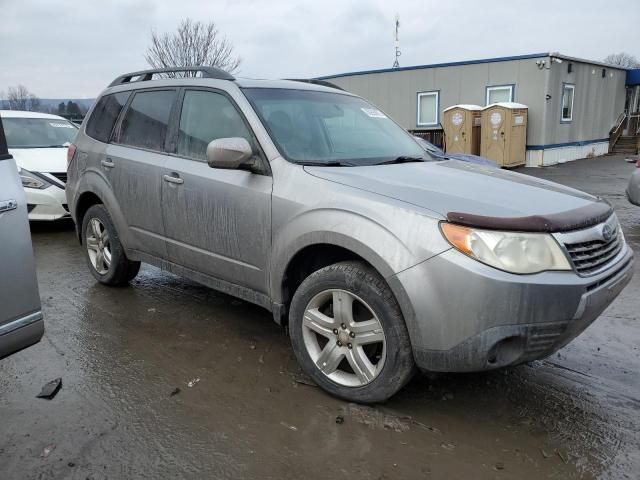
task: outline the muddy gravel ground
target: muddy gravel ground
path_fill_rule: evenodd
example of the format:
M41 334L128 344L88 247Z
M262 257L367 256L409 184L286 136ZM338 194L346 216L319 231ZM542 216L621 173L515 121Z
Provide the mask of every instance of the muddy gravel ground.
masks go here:
M639 478L640 461L640 274L585 333L548 360L488 373L418 377L388 403L370 408L334 399L308 383L291 354L287 337L263 309L144 265L139 277L128 288L109 288L97 284L88 272L71 224L32 225L42 302L46 319L46 334L39 344L0 361L0 475L1 479L242 478L270 479L361 478L491 478L504 479ZM521 170L600 195L614 204L629 242L640 252L640 209L627 203L622 192L634 167L618 157L603 157L550 168ZM57 377L63 378L63 387L52 401L35 398L44 383Z

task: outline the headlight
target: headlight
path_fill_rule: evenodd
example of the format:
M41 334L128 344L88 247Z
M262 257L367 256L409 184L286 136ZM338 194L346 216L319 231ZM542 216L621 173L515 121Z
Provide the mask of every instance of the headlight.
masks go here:
M30 188L43 189L49 187L51 184L33 173L23 169L19 169L19 173L23 187Z
M529 274L552 270L571 270L571 266L555 239L550 234L534 233L506 232L475 229L443 222L441 228L443 234L452 246L463 253L483 263L508 272L520 274Z

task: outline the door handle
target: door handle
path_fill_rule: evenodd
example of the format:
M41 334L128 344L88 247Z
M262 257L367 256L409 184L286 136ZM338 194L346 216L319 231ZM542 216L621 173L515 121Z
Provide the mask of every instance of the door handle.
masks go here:
M10 199L8 200L0 201L0 213L16 209L17 207L17 201L14 199Z
M184 182L184 180L177 176L164 174L166 175L163 175L163 179L167 182L175 184L183 184Z
M114 162L109 158L106 159L101 161L101 165L106 168L114 168L115 166Z

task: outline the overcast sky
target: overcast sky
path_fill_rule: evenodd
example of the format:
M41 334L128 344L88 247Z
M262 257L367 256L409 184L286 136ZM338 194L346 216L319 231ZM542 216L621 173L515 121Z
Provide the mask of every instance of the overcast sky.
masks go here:
M6 91L7 87L22 84L42 98L93 98L118 74L147 67L144 57L151 31L172 31L184 16L203 21L213 20L234 45L242 60L238 76L272 78L317 76L357 70L391 67L394 59L393 33L395 14L400 14L401 66L405 66L552 51L599 61L611 52L628 51L640 59L640 4L637 0L561 1L393 0L348 1L344 0L281 1L249 0L187 0L171 1L149 0L0 0L0 91Z

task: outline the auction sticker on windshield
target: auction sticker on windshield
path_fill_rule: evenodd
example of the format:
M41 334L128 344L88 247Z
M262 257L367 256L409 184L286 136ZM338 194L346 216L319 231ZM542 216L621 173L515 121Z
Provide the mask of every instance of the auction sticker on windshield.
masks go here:
M373 108L361 108L362 111L370 117L375 118L387 118L387 116L383 113L377 109Z
M49 125L56 128L74 128L73 125L72 125L68 123L54 123L50 122Z

